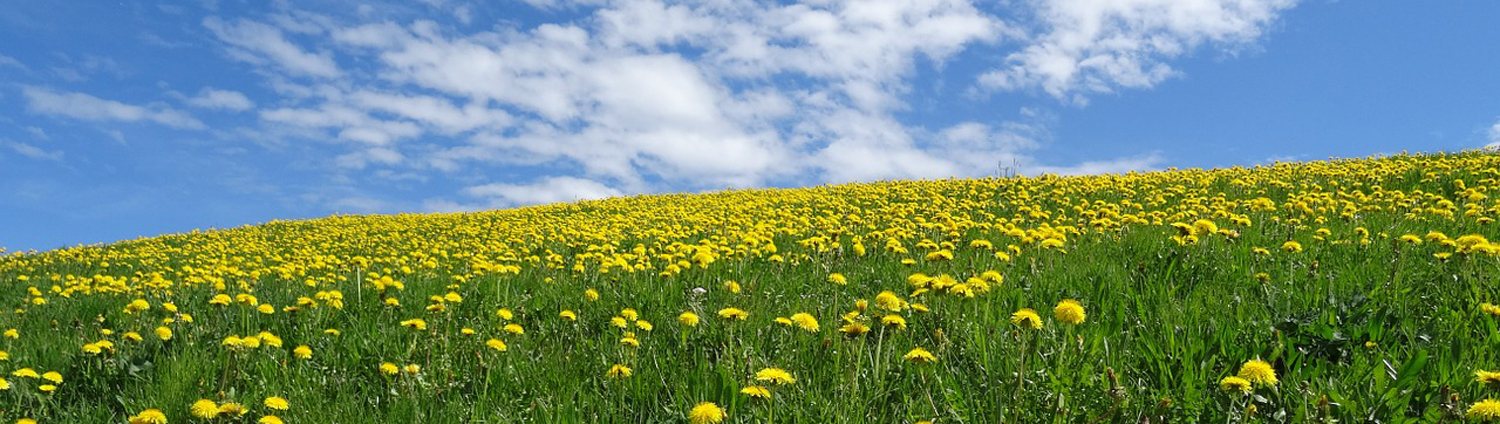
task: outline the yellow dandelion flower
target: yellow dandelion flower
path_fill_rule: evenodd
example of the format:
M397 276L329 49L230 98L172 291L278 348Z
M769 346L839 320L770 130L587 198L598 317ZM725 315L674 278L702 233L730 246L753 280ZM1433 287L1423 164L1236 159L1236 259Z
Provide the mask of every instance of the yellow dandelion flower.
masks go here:
M34 370L30 368L22 368L12 372L12 375L16 377L31 378L40 378L40 374L39 374Z
M839 332L849 336L859 336L865 334L870 330L868 326L858 322L850 322L839 328Z
M1481 383L1488 385L1495 388L1500 388L1500 372L1481 370L1475 370L1475 381Z
M570 310L564 310L559 313L559 317L571 321L577 321L577 314Z
M717 405L711 402L700 402L691 409L688 414L689 421L693 424L716 424L721 422L727 418L727 413Z
M633 373L632 369L621 364L615 364L604 374L610 378L625 378L630 377Z
M166 341L171 340L173 336L173 333L171 329L163 326L164 327L159 327L154 330L154 334L161 340Z
M1500 316L1500 306L1498 306L1487 302L1485 303L1481 303L1480 307L1481 311L1487 314L1496 316Z
M511 323L513 324L508 324L503 327L503 330L509 333L515 334L519 335L524 334L524 328L518 324Z
M888 291L883 291L875 297L876 305L883 309L891 311L900 311L906 309L909 305L907 302L899 298L894 292ZM859 308L862 310L865 308Z
M1012 314L1010 321L1014 324L1023 328L1037 329L1041 329L1043 326L1040 316L1032 309L1028 308L1024 308Z
M39 386L38 387L39 390L45 392L51 392L56 390L57 386L50 384L43 384Z
M203 419L210 419L218 417L221 412L218 404L210 400L204 399L200 399L191 405L190 410L193 416Z
M1256 359L1247 362L1243 364L1238 374L1239 377L1249 381L1257 385L1274 386L1279 382L1274 370L1270 364L1262 360Z
M739 392L753 398L769 399L771 396L771 392L766 388L762 386L748 386L741 389Z
M809 332L813 332L815 333L819 331L820 327L815 317L806 313L799 313L791 315L790 319L797 327Z
M166 416L162 411L155 409L147 409L128 419L131 424L166 424L168 421Z
M385 362L378 366L380 372L386 375L397 375L400 371L400 367L393 363L389 362Z
M906 361L919 364L924 364L936 362L937 358L930 352L920 347L915 347L902 357Z
M408 364L401 369L405 374L412 375L420 373L421 369L420 365L414 364Z
M718 311L717 315L722 318L728 320L744 320L748 318L749 313L737 308L729 307L731 308L725 308Z
M263 405L269 408L277 410L289 410L289 402L285 399L281 397L277 397L276 396L264 398Z
M1466 414L1467 418L1491 422L1496 421L1500 421L1500 400L1490 399L1486 399L1475 403L1469 408Z
M501 351L502 352L507 351L508 347L503 341L496 339L490 339L486 342L486 346L497 351Z
M61 374L54 371L50 371L42 374L41 379L61 384L63 382L63 378Z
M250 411L242 404L235 402L230 402L219 405L219 410L220 414L233 415L244 415Z
M684 312L679 315L677 319L680 324L691 327L698 325L700 321L699 316L691 312Z
M298 345L293 351L294 356L299 359L311 359L313 353L310 347L306 345Z
M625 318L619 316L615 316L610 318L610 325L614 327L621 328L627 328L629 324Z
M1250 381L1240 377L1233 376L1222 378L1219 384L1222 390L1229 392L1249 392L1253 389L1252 384Z
M882 317L881 321L882 325L900 330L906 328L907 326L905 319L901 316L892 314Z
M591 288L585 291L585 298L589 301L595 301L599 300L600 294L595 290Z
M1054 316L1060 321L1069 324L1078 324L1084 322L1086 318L1086 314L1084 308L1078 301L1071 299L1067 299L1058 303L1054 310Z
M427 323L422 319L418 318L414 318L400 322L400 326L412 328L419 331L426 330L427 328Z
M795 378L788 372L779 368L766 368L759 371L755 374L755 379L758 381L770 382L779 385L786 385L795 383Z
M1293 253L1302 252L1303 248L1301 244L1295 241L1286 241L1281 247L1282 250L1286 252Z
M123 312L129 314L149 310L151 306L149 302L143 299L136 299L127 304Z
M257 424L284 424L284 421L280 418L274 415L268 415L264 416L257 420Z
M501 309L497 310L496 314L500 319L505 320L510 320L514 318L513 312L508 309Z
M848 281L844 275L840 273L833 273L828 276L828 282L838 285L846 285Z

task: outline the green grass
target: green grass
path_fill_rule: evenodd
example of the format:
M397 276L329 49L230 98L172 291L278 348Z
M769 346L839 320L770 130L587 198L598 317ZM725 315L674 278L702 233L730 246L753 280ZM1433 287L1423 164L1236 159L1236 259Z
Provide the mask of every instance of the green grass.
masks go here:
M1253 170L1186 171L1134 177L933 181L628 199L465 216L336 218L0 258L0 290L17 311L0 314L0 328L16 328L21 338L0 340L10 359L0 369L58 370L66 378L55 393L40 393L38 380L8 376L12 389L0 393L0 421L29 417L47 422L120 422L149 407L164 411L172 423L198 422L187 410L198 398L251 405L247 415L201 422L251 422L272 412L259 403L267 396L286 397L293 408L273 413L291 423L683 422L694 403L712 401L728 411L728 422L885 423L919 421L989 423L1290 422L1433 422L1458 420L1471 403L1497 393L1474 381L1474 370L1500 368L1500 331L1478 304L1496 299L1500 260L1481 253L1434 258L1452 247L1400 244L1401 234L1480 234L1494 240L1496 227L1461 213L1472 202L1487 216L1496 215L1490 200L1463 202L1450 181L1464 179L1470 187L1493 187L1495 156L1469 153L1295 165ZM623 253L640 241L658 255L719 236L729 253L711 265L661 277L662 260L645 272L596 272L600 260L574 256L606 243ZM974 224L1028 216L1017 208L1026 203L1054 213L1050 219L1025 219L1020 226L1076 225L1062 252L1025 243L998 230L965 224L955 231L912 223L909 217L941 222L943 213ZM243 305L210 306L214 284L185 285L189 270L210 264L268 270L274 265L299 264L308 276L214 270L231 295L248 291L278 310L268 316ZM840 335L841 316L887 289L932 311L903 311L908 329L883 328L873 304L865 316L873 331L859 338ZM1094 232L1072 207L1089 202L1152 204L1152 196L1171 194L1149 209L1165 211L1165 221ZM137 279L125 293L51 294L51 274L133 276L167 272L173 288L145 288ZM909 299L908 274L952 274L961 282L988 269L1003 273L1005 282L972 299L934 291ZM1272 363L1281 383L1243 395L1219 390L1218 381L1256 357ZM1202 216L1241 233L1238 238L1212 236L1186 247L1171 240L1173 221L1192 222L1190 197L1202 200ZM798 379L793 385L772 387L769 401L739 395L757 370L782 367ZM656 328L637 332L641 346L625 347L609 318L630 307ZM380 293L364 281L371 268L405 282L400 308L382 306ZM279 335L285 346L233 351L219 346L222 338L263 332ZM346 307L279 310L321 290L342 290ZM1053 319L1051 308L1063 299L1078 299L1087 307L1088 321L1074 327ZM743 234L771 235L785 263L735 246ZM161 302L173 302L195 321L171 324L176 336L165 343L150 334L168 316ZM925 261L915 243L923 239L956 244L952 261ZM978 238L1025 249L1008 262L966 244ZM823 328L814 334L771 321L802 311L816 316ZM1043 330L1022 330L1009 321L1013 311L1034 307L1045 319ZM518 273L474 272L476 261L461 251L520 266ZM876 230L900 229L908 254L887 253ZM429 297L451 291L465 298L442 313L424 312ZM1356 199L1339 195L1376 186L1412 200ZM376 371L381 362L421 365L421 374L390 377ZM1442 198L1456 202L1459 214L1406 214L1414 206L1435 206ZM940 359L932 365L909 364L900 357L914 347L925 347ZM1292 210L1293 199L1325 199L1328 211L1305 214ZM506 334L495 311L509 307L526 334ZM1341 201L1389 207L1341 219ZM117 345L113 354L87 355L79 346L107 338ZM1278 211L1254 211L1229 200L1274 199ZM837 240L840 247L823 251L797 243L817 235ZM750 311L748 320L727 322L713 315L726 306ZM435 267L396 271L418 263L412 251L440 257ZM608 379L604 372L617 362L635 369L628 379ZM138 297L151 301L151 310L127 315L123 305ZM531 228L567 228L571 222L594 236L548 230L539 238ZM701 325L686 328L675 321L686 310L702 316ZM1254 224L1236 228L1214 210L1248 217ZM547 248L564 257L562 270L544 267ZM314 253L340 258L347 264L318 267ZM402 328L399 321L426 318L427 331ZM28 286L44 291L45 305L29 304ZM849 251L855 235L865 236L866 256ZM313 348L311 361L291 357L297 344ZM1303 243L1300 254L1277 249L1287 239ZM846 287L826 282L832 271L848 276ZM493 352L483 342L503 339L510 349ZM1266 179L1248 186L1229 183L1247 175ZM689 228L695 231L667 236L652 228ZM376 258L370 267L350 265L356 255ZM576 323L557 317L564 308L578 312ZM1369 244L1358 243L1357 226L1370 231ZM143 342L121 340L125 331L140 332ZM1325 242L1312 239L1318 227L1332 232ZM729 279L743 285L738 295L723 288ZM602 293L595 303L583 299L588 287ZM784 230L755 231L758 222ZM506 240L504 252L485 243Z

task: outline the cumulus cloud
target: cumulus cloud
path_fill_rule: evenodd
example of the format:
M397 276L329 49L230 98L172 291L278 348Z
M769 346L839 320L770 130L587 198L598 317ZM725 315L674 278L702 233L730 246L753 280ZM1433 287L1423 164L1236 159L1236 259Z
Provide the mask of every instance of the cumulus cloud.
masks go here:
M200 91L198 95L187 100L188 104L202 108L227 110L232 111L242 111L250 109L254 107L254 103L250 100L244 94L237 91L205 88Z
M152 122L176 128L191 129L200 129L205 128L204 124L185 112L162 106L139 106L101 98L82 93L60 92L45 88L29 86L24 86L21 91L28 100L28 109L33 113L71 118L91 121Z
M258 115L265 122L349 143L334 162L346 169L401 168L458 175L491 167L524 166L542 173L532 184L499 183L471 186L458 203L439 193L425 205L432 211L540 203L637 192L912 178L983 176L1004 172L1075 174L1158 168L1165 158L1149 154L1064 165L1039 163L1033 154L1051 142L1056 119L1035 106L991 113L987 118L914 125L905 119L914 78L925 65L941 72L947 62L979 45L1010 51L978 60L995 68L972 70L964 82L996 92L1039 90L1068 103L1083 104L1088 95L1153 86L1176 74L1168 62L1208 45L1229 49L1255 42L1294 0L1036 0L990 5L1007 13L982 10L970 0L882 0L757 2L630 0L563 3L535 0L530 4L553 11L564 9L581 18L526 27L501 25L473 33L423 20L348 23L312 15L277 15L270 22L203 20L233 56L259 66L281 98Z
M1032 0L1037 18L1035 34L1020 51L1006 55L1002 66L981 76L981 83L999 90L1040 89L1057 98L1082 103L1089 94L1113 92L1121 88L1149 88L1178 73L1166 61L1192 52L1201 45L1210 44L1232 48L1256 41L1281 12L1295 5L1295 0Z

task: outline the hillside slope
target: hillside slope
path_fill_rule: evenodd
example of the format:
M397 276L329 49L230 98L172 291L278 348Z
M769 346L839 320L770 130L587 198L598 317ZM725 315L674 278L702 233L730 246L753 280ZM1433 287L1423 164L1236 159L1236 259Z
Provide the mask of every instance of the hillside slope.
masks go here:
M1444 417L1500 418L1500 372L1500 306L1500 238L1495 237L1500 154L1469 152L1120 175L883 182L798 189L645 196L465 214L334 217L183 234L0 258L0 290L11 307L1 313L0 422L32 417L45 422L291 422L829 422L1327 422L1432 422Z

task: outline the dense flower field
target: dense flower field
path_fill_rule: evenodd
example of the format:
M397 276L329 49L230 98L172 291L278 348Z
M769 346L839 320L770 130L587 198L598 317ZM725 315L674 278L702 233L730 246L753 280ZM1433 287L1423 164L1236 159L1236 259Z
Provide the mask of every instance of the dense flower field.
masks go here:
M1499 420L1500 354L1500 260L1497 226L1500 155L1470 152L1119 175L882 182L797 189L644 196L466 214L332 217L1 257L0 421L45 423L686 422L1015 422L1422 422Z

